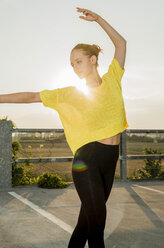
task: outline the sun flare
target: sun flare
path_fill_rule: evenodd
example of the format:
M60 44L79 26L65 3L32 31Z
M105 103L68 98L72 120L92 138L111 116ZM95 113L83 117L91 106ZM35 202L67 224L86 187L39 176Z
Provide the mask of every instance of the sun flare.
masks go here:
M85 79L80 79L76 76L78 75L73 74L71 68L67 67L69 68L66 67L59 72L54 81L56 82L56 88L62 88L70 86L74 86L75 87L86 95L86 96L91 97L90 90L88 86L86 84ZM51 83L54 84L54 82Z
M77 89L83 92L86 96L89 96L90 95L90 91L88 87L85 83L80 83L82 84L77 84L75 87L79 88Z

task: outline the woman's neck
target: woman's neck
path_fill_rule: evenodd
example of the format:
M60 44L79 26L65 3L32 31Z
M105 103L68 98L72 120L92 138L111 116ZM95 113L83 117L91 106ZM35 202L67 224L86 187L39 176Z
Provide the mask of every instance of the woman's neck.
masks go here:
M86 79L85 77L86 81L86 85L89 87L95 87L99 86L102 82L102 80L98 72L96 70L96 72L89 75L88 76Z

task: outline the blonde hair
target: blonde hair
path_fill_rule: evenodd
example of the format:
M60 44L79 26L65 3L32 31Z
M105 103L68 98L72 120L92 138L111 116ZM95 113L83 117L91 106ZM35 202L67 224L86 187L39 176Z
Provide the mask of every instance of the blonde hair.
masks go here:
M71 52L72 52L77 49L81 50L85 53L84 54L89 56L90 57L94 55L97 57L96 66L98 66L98 56L101 51L103 54L103 50L97 45L93 44L93 45L81 43L78 44L73 48Z

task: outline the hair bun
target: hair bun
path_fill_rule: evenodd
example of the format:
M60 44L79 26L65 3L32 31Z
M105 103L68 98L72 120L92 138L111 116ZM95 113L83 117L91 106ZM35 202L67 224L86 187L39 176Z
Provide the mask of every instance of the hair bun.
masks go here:
M90 57L94 55L97 57L97 61L96 65L98 66L98 56L101 51L103 54L103 50L97 45L93 44L93 45L81 43L80 43L78 44L73 48L71 52L77 49L79 49L83 51L84 53Z
M96 56L98 56L101 51L103 54L103 51L100 47L100 46L94 44L92 45L93 51L94 51Z

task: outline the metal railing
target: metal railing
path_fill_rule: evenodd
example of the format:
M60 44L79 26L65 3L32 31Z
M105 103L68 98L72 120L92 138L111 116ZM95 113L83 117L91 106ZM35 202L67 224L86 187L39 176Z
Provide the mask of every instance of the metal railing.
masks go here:
M164 129L131 129L127 129L121 134L120 151L120 157L119 155L120 163L120 178L125 181L127 180L127 160L145 159L162 159L164 158L164 154L158 155L127 155L126 148L126 143L127 145L126 138L126 133L164 133Z
M3 181L3 183L5 183L3 180L4 175L8 175L8 183L5 184L10 186L12 162L13 163L14 162L11 155L12 155L12 133L33 133L37 132L42 133L54 132L59 133L64 133L64 129L34 129L12 128L12 122L10 121L0 121L0 176L0 189ZM127 129L121 134L120 147L120 152L119 156L120 164L120 178L124 181L128 180L127 179L127 160L146 159L162 159L164 158L164 154L160 155L127 155L126 141L127 137L126 133L164 133L164 129L159 130L153 129ZM30 163L47 162L68 162L73 160L73 156L69 156L71 157L58 157L36 158L15 159L15 162L19 163L23 163L27 161L32 162ZM8 166L4 165L8 164Z
M146 159L160 159L164 158L164 155L127 155L126 143L126 133L164 133L164 130L144 129L143 130L139 129L127 129L121 134L120 147L120 153L119 157L120 163L120 179L124 180L125 182L127 179L127 160ZM28 160L28 161L32 163L45 162L67 162L72 161L73 157L73 156L69 157L58 157L44 158L38 159L40 158L22 159L16 159L15 161L18 163L23 163ZM40 133L45 132L43 133L49 132L64 133L64 129L24 129L18 128L20 129L13 129L13 132L31 132L29 133L35 132L33 133L38 132Z

